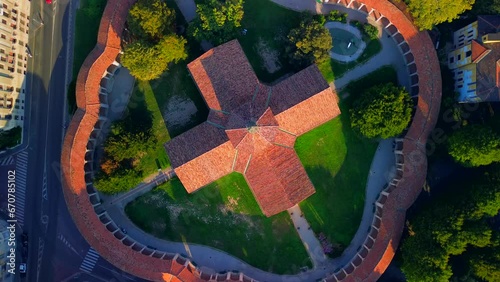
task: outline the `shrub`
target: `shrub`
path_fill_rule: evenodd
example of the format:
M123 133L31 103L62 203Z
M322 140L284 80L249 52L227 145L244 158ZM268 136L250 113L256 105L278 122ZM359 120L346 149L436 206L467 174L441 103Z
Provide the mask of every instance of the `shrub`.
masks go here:
M334 21L346 23L347 19L347 14L336 10L332 10L327 16L326 14L326 21Z
M365 35L371 40L379 39L378 38L379 32L378 28L368 23L367 23L363 25L363 29L362 30Z

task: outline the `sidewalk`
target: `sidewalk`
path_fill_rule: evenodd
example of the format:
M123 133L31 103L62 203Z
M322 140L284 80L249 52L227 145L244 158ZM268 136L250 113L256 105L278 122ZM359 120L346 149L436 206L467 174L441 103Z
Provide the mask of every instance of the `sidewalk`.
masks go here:
M316 268L324 266L327 262L328 259L324 252L322 247L319 241L316 237L309 224L303 215L299 205L295 205L295 206L287 210L290 215L296 229L313 263L313 267Z

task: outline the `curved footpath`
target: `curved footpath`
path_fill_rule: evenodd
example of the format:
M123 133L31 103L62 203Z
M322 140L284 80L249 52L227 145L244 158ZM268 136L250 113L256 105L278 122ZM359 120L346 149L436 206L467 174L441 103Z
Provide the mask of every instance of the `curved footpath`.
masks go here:
M317 5L314 1L286 0L273 0L278 4L298 10L309 9L321 13L327 9L347 7L365 13L369 21L381 25L398 46L405 60L410 90L416 101L415 113L411 125L405 138L396 140L395 146L397 170L394 177L378 196L369 218L373 219L368 231L360 229L356 235L362 239L360 244L355 238L339 260L325 268L290 276L280 276L255 269L228 255L220 263L227 266L239 263L238 272L218 274L207 268L208 263L199 267L180 254L186 252L186 245L179 243L184 250L173 248L166 251L149 247L147 242L134 240L148 235L134 237L124 234L102 206L92 184L93 172L93 151L108 114L107 93L102 78L112 72L108 68L115 64L120 51L120 38L129 9L136 0L108 0L99 29L98 44L85 61L77 79L77 110L68 129L64 142L62 157L64 195L71 214L82 235L101 256L125 271L142 278L154 281L253 281L257 279L263 281L312 281L322 277L326 281L376 281L387 267L393 257L403 230L406 210L417 197L425 180L427 163L425 152L426 140L437 119L441 95L441 77L432 75L440 71L433 45L427 33L418 32L406 15L388 1L380 0L347 1L336 0L334 5ZM211 254L225 254L207 247L188 244L189 250L198 263L209 261ZM362 73L355 69L341 78L346 82ZM338 80L335 86L342 87Z

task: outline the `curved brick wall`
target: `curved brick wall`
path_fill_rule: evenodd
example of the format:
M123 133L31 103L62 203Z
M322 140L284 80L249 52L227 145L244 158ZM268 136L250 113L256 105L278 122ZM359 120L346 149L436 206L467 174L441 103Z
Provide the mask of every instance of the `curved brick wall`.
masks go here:
M404 226L406 211L416 199L421 190L425 180L427 168L427 162L425 148L428 136L434 127L438 117L441 99L441 82L439 62L432 42L426 32L419 32L405 13L388 1L374 0L361 0L357 1L343 0L330 0L330 4L335 4L358 10L366 13L369 19L381 24L398 45L406 61L411 81L410 93L416 102L415 113L408 131L403 139L398 139L395 145L397 168L397 173L394 179L381 192L375 204L373 221L363 245L359 246L357 253L348 264L336 270L334 274L324 279L326 281L376 281L386 269L391 261L398 246Z
M130 7L136 0L108 0L100 26L97 45L85 61L78 76L76 92L78 108L73 117L64 140L61 162L63 169L63 189L66 202L75 223L83 236L98 253L107 260L125 271L142 278L155 281L254 281L241 273L231 273L210 275L203 272L187 259L177 254L169 253L153 250L122 233L100 206L99 199L92 185L93 149L107 115L107 100L103 80L104 75L109 75L108 68L115 63L120 51L120 37ZM427 34L418 32L409 19L398 9L387 1L375 0L351 1L347 0L333 0L338 4L363 11L369 15L372 20L380 22L397 42L407 62L412 84L411 92L417 102L414 118L405 138L397 140L395 150L398 167L397 176L383 189L374 208L373 222L365 241L349 264L337 269L333 275L326 277L324 281L376 281L387 267L393 257L403 230L406 210L417 197L425 179L427 163L425 153L426 140L437 119L441 95L441 84L440 75L439 64L431 41Z

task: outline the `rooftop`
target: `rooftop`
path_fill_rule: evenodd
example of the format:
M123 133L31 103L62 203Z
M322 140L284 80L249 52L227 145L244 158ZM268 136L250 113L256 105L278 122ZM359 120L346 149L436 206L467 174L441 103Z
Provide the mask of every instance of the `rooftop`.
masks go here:
M165 147L177 174L188 192L193 192L202 187L233 171L240 172L244 175L262 210L268 217L289 208L311 195L315 190L293 148L296 137L335 117L340 113L335 96L316 66L309 67L274 86L270 86L260 83L236 39L210 50L189 64L188 67L210 110L209 116L207 121L166 143Z

